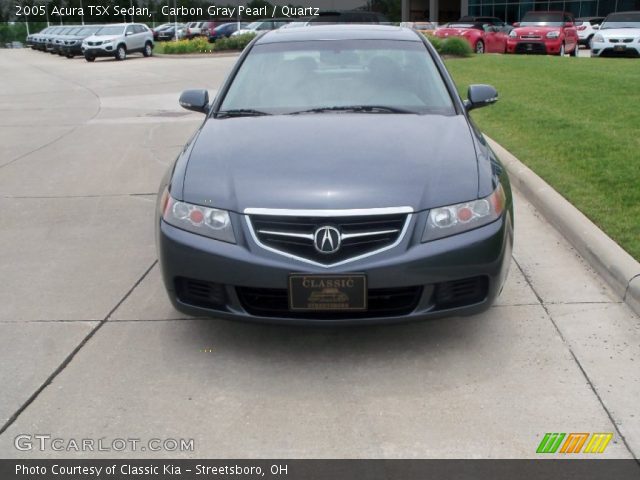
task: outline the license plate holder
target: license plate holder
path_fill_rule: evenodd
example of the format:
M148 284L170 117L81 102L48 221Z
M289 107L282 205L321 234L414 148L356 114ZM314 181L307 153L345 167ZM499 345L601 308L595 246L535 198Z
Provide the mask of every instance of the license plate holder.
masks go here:
M288 292L290 311L328 311L363 311L367 309L367 278L365 274L357 273L355 274L329 275L319 274L290 274L289 279L289 287Z
M625 51L626 49L626 45L615 45L614 47L614 51Z

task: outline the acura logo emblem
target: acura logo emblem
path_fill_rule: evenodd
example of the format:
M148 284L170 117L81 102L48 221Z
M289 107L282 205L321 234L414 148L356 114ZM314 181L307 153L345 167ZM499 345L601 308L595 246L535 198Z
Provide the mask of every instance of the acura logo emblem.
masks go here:
M317 229L314 234L314 245L317 251L324 254L331 254L337 252L341 245L341 236L339 231L337 228L330 226L324 226Z

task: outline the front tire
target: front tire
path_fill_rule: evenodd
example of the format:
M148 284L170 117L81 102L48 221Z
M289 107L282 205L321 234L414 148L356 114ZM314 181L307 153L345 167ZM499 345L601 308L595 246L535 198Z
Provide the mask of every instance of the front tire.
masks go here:
M124 45L119 45L116 50L115 55L115 59L118 61L122 61L126 59L127 53L126 49Z
M93 62L95 61L95 57L90 55L85 55L85 60L88 62Z
M560 57L564 57L565 55L565 45L566 44L562 43L561 48L559 54Z
M150 42L147 42L145 45L143 52L143 56L146 57L151 57L153 52L153 48Z
M572 57L578 57L579 55L579 43L576 43L575 47L571 54Z
M478 40L478 42L476 42L474 50L476 54L484 54L485 52L485 46L483 41L482 40Z

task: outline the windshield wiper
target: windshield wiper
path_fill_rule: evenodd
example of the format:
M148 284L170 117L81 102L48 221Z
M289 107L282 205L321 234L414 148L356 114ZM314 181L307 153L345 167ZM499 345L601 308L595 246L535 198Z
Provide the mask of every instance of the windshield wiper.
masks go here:
M218 111L216 114L216 118L233 117L258 116L272 115L269 113L253 109L232 109L230 110Z
M290 115L313 113L338 112L369 113L391 113L414 114L417 112L394 107L375 105L352 105L350 106L344 106L322 107L299 111L290 113Z

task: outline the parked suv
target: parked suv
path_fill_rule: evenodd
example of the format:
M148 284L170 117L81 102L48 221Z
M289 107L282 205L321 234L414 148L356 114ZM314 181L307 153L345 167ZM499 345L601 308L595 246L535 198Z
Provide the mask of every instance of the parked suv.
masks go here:
M69 37L74 35L82 29L82 26L74 26L63 29L59 34L54 37L52 44L52 48L51 53L56 53L63 56L62 50L65 44L65 42Z
M508 34L507 47L507 53L538 53L564 56L567 52L574 56L578 56L578 37L572 14L558 11L531 11L526 13L520 23L514 23L514 29Z
M96 57L113 56L118 60L124 60L129 53L140 52L146 57L151 56L154 45L152 32L145 24L117 24L104 26L93 35L85 39L82 43L82 52L86 60L90 62L94 61Z
M590 46L591 40L600 25L604 19L604 17L583 17L581 18L577 18L575 22L579 39L579 44L583 45Z
M63 44L60 48L59 53L69 58L72 58L78 55L82 55L82 43L84 39L95 34L99 30L104 26L101 25L89 25L82 27L74 33L69 35L64 38Z

